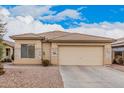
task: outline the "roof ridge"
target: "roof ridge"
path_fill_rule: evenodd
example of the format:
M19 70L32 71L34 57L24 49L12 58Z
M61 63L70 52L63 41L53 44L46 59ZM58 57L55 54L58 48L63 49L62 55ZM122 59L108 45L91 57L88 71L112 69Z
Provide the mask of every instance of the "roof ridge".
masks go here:
M85 34L79 33L74 32L74 33L72 31L72 34L77 34L88 36L96 37L108 39L115 39L113 38L106 37L94 35Z
M70 33L66 33L68 34L60 36L50 39L51 40L56 39L62 37L64 37L70 35Z
M40 33L36 33L39 34L43 34L56 32L66 32L64 31L56 30L54 31L48 31Z
M69 34L61 36L54 38L53 39L59 38L72 35L79 34L77 35L82 35L95 37L107 39L111 39L114 40L114 38L110 38L99 36L91 35L79 33L70 32L66 32Z

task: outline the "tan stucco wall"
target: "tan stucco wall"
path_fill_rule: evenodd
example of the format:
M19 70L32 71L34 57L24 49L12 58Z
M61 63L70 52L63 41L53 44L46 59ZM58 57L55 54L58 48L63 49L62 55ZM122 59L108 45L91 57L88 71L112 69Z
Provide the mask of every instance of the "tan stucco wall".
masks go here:
M111 44L105 44L104 49L104 64L107 65L112 64L112 49Z
M41 48L41 44L40 40L16 40L15 43L16 41L15 48L15 54L14 52L15 56L15 59L13 63L16 64L41 64L42 63L41 60L42 59L41 56L42 58L41 53L42 53ZM33 58L21 58L21 44L34 44L35 46L35 58L31 59Z
M42 47L43 51L43 56L42 54L43 58L44 59L51 60L50 52L51 50L51 43L43 43L43 49Z
M57 53L55 54L51 53L51 63L54 64L59 64L58 59L59 61L58 57L59 59L59 53L58 49L59 51L59 46L64 45L68 45L70 46L73 45L71 46L75 45L88 46L103 46L104 51L102 52L104 53L103 56L104 54L103 59L103 63L104 65L108 65L112 63L111 49L111 44L109 43L52 43L52 46L51 51L53 51Z
M52 64L57 65L59 64L59 46L64 45L73 45L71 46L75 45L88 46L102 46L103 48L104 54L103 54L104 56L103 57L104 61L102 62L106 65L107 64L111 64L112 60L111 62L112 58L111 53L111 44L109 43L41 43L41 41L39 40L16 40L15 43L16 41L15 48L15 59L14 64L42 64L42 60L41 62L42 59L46 59L50 60ZM36 49L35 53L35 57L34 59L28 58L21 58L21 44L35 44L35 49ZM43 48L43 52L42 50Z
M51 63L55 65L58 65L59 64L58 59L58 54L59 56L58 51L58 47L57 43L52 43L51 48Z

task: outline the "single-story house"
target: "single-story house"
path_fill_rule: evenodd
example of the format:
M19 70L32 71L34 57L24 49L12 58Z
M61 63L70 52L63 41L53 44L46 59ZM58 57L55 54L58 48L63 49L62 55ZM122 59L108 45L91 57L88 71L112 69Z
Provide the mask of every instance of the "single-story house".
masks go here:
M124 38L119 38L121 39L117 39L117 41L113 42L112 45L112 55L113 63L120 63L120 64L124 63Z
M50 61L52 63L50 64L59 65L105 65L110 64L112 63L111 48L111 44L113 40L113 39L103 37L88 35L84 34L67 32L61 31L53 31L49 32L46 32L37 34L31 33L16 35L10 37L14 40L15 40L15 59L13 63L16 64L42 64L42 61L46 59Z
M12 58L14 51L14 42L9 41L5 40L2 40L3 48L3 55L2 60L10 60L8 61L12 60Z

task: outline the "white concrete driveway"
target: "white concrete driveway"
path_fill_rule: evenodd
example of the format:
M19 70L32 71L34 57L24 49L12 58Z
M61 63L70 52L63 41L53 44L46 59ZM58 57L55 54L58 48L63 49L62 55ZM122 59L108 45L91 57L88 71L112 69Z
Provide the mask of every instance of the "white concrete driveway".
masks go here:
M124 72L122 72L118 70L116 70L110 67L100 66L60 66L60 73L61 73L64 84L64 87L69 88L107 88L111 87L114 88L121 88L123 87L124 89Z

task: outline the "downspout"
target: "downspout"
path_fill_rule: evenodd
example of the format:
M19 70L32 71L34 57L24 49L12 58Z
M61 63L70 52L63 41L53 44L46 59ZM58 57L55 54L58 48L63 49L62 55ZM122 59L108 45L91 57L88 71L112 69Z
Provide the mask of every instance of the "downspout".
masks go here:
M51 50L52 46L51 48L52 44L50 41L50 65L51 63L51 58L52 60L51 55Z
M41 43L41 64L43 60L43 40L45 40L45 37L41 37L40 41Z

